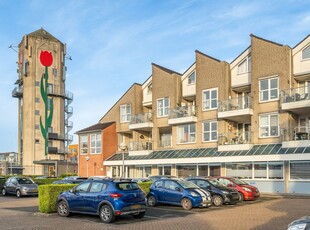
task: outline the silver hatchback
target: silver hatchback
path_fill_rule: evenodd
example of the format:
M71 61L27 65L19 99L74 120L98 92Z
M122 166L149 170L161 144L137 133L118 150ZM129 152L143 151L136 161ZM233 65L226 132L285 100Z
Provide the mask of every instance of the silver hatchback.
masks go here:
M2 195L4 196L7 194L14 194L18 197L30 195L37 196L38 194L38 186L31 178L27 177L11 177L7 179L2 189Z

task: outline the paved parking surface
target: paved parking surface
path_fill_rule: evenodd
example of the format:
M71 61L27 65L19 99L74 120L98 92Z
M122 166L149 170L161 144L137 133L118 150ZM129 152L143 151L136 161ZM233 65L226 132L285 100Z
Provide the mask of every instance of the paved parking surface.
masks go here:
M263 197L258 200L240 203L236 205L225 205L221 207L216 207L197 209L186 211L180 207L168 206L158 206L153 208L149 208L145 217L139 221L129 216L119 217L116 222L112 224L102 224L98 216L80 215L74 215L68 218L62 218L55 214L47 215L38 213L38 198L29 197L25 197L18 199L13 196L0 196L0 215L1 219L0 226L0 230L13 229L104 229L124 229L128 230L132 229L137 230L141 229L145 230L154 229L158 230L167 229L206 229L211 230L222 229L269 230L286 229L286 226L293 220L305 215L310 215L310 199L306 198L289 198Z

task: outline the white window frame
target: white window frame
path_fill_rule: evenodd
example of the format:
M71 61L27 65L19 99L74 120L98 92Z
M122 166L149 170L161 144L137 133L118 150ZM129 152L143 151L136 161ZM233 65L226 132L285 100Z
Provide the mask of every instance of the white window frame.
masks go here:
M90 154L101 154L102 152L102 146L101 133L93 133L95 134L90 134ZM96 145L99 144L99 146Z
M80 149L79 151L80 155L87 155L88 153L88 135L80 135L80 143L79 145ZM86 143L86 147L83 146L83 143ZM86 139L84 142L83 138L87 138ZM82 150L86 150L86 152L85 152Z
M259 79L259 102L263 102L262 103L266 102L275 101L279 100L279 78L278 76L274 76L272 77ZM261 90L261 81L265 81L267 80L268 82L268 89ZM271 83L270 85L271 80L273 80L276 79L277 81L277 88L270 88ZM277 97L272 99L270 99L271 97L271 90L274 90L277 89ZM262 93L263 91L267 91L268 93L268 99L266 100L262 100Z
M194 72L190 73L188 77L187 76L188 85L192 85L196 84L196 71L192 71ZM194 78L190 83L190 79L193 75L194 77Z
M237 73L238 75L247 73L251 72L251 55L248 56L239 63L237 67ZM246 67L245 70L246 71L241 71L241 68L240 67L244 62Z
M122 104L124 105L120 105L120 123L124 123L132 121L131 120L131 104Z
M191 124L179 125L177 128L177 144L189 144L196 143L196 124L194 123L195 124ZM185 127L187 126L188 130L187 137L186 136L187 141L185 141L184 138L182 142L181 140L182 139L180 138L185 137L184 128ZM191 132L191 126L195 127L194 128L194 132ZM191 141L191 136L194 135L194 141ZM179 133L182 132L182 135Z
M168 97L164 97L166 98L161 98L157 99L157 117L165 117L169 115L170 103L170 98ZM159 104L161 100L162 101L162 105L160 108ZM167 105L166 103L167 101Z
M310 49L310 45L308 45L308 46L303 49L302 48L301 55L301 60L303 61L310 60L310 56L305 58L303 58L303 53L306 49Z
M218 88L210 88L212 89L207 89L202 91L202 111L214 110L218 108ZM211 98L212 92L215 91L216 91L216 98ZM205 93L206 93L209 92L210 99L209 97L209 99L205 99ZM216 100L216 107L212 107L212 100Z
M214 121L206 121L202 123L203 125L202 134L202 138L203 142L215 142L219 139L217 138L218 136L218 122L213 120ZM216 134L216 139L212 139L212 132L216 131L214 130L212 130L212 124L216 123L214 124L216 124L216 130L217 136ZM204 134L206 133L210 133L209 134L210 139L209 140L205 140L204 138ZM209 131L205 131L205 125L208 125L209 127Z
M259 138L271 138L278 137L280 136L279 119L279 114L277 113L272 113L268 114L260 114L259 117ZM277 116L277 122L278 120L277 129L277 135L271 135L271 117L273 116ZM261 118L263 117L267 117L268 121L266 122L269 124L265 125L261 125ZM261 130L261 128L266 128L267 126L268 130L267 135L262 135Z

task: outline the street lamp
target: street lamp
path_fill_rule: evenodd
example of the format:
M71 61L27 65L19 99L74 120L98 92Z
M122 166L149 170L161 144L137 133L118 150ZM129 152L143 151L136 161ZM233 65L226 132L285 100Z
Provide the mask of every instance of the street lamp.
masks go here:
M90 158L89 156L86 156L86 165L87 169L86 167L87 176L88 178L88 162Z
M13 171L12 164L14 157L15 159L14 153L10 153L9 155L10 161L11 175L13 175Z
M121 143L120 146L119 146L122 152L122 176L120 177L124 178L125 176L125 165L124 160L125 162L125 155L124 157L125 151L127 148L126 144L125 143Z

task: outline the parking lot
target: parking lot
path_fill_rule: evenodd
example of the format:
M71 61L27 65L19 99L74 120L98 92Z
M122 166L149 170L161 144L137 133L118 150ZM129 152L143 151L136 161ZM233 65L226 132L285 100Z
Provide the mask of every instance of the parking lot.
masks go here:
M98 216L78 215L73 215L68 218L62 218L55 214L46 215L38 212L38 197L25 197L18 199L13 196L0 196L0 212L1 220L0 229L86 229L121 229L187 229L256 229L279 229L283 230L293 220L305 215L309 215L310 199L301 197L293 197L287 198L279 197L263 196L259 199L255 201L249 201L233 205L225 205L221 207L216 207L196 209L185 211L181 207L167 206L157 206L153 208L149 208L145 217L139 221L129 216L119 217L116 222L112 224L102 224Z

